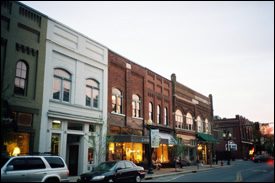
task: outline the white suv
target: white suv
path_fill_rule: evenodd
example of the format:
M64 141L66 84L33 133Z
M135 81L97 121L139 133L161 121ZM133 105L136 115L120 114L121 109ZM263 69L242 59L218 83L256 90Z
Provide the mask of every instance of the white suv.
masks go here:
M1 182L68 182L69 171L65 162L62 157L58 156L44 155L39 155L35 156L22 156L10 157L7 161L1 168Z

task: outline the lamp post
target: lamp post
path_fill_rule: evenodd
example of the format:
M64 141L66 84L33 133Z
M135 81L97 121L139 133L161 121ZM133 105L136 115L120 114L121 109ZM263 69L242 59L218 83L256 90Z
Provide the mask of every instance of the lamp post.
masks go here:
M151 127L152 126L148 125L146 126L149 132L149 143L148 154L147 158L148 156L148 174L153 174L154 172L153 173L152 161L152 157L151 142Z
M224 140L227 142L227 149L226 147L228 162L227 160L227 165L230 165L230 161L231 149L229 146L229 142L231 139L232 133L231 135L230 131L228 131L224 130L223 135Z

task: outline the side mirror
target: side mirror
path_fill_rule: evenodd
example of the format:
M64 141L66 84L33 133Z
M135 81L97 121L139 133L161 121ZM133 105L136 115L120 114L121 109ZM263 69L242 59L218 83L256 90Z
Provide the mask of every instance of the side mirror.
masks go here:
M6 169L6 171L10 171L14 170L14 166L12 165L8 165Z
M116 172L117 172L123 168L119 167L117 169L116 167Z

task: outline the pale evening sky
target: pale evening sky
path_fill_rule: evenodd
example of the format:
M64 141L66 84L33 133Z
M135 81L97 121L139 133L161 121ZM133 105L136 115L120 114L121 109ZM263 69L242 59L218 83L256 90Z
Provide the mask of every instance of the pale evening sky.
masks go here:
M265 122L274 122L274 1L212 2L190 2L186 1L180 2L167 1L121 2L88 1L84 2L24 1L23 3L60 22L140 65L146 67L170 80L171 73L176 73L177 81L206 96L213 94L214 114L222 117L231 118L238 114L243 116L252 121Z

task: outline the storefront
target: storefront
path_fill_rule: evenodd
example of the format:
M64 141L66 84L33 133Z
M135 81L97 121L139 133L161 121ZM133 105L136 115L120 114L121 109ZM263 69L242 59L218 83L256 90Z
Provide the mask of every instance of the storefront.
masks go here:
M172 163L173 161L173 146L177 144L177 143L173 136L167 133L159 132L160 142L159 146L158 148L154 148L152 156L153 161L154 160L158 160L162 163Z
M217 142L217 141L212 135L203 133L197 133L197 158L201 163L205 164L209 164L213 163L211 162L213 157L212 158L213 148L213 144Z
M110 141L108 145L108 151L107 160L128 160L133 161L133 162L138 164L142 162L146 159L145 156L145 144L149 144L149 140L148 137L133 135L114 135L110 137Z

